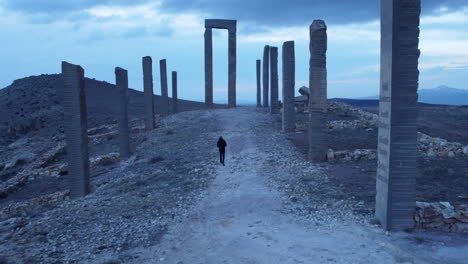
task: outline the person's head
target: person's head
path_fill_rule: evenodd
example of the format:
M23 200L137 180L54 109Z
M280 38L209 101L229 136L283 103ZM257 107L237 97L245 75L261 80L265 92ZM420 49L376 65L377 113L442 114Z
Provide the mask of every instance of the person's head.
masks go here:
M221 135L219 138L219 139L223 139Z

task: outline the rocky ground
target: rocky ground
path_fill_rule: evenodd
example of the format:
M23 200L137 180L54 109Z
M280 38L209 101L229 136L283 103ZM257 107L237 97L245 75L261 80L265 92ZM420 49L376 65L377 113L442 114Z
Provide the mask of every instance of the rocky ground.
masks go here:
M426 109L420 110L423 116L419 120L419 130L425 132L418 135L418 148L419 152L418 161L418 173L416 177L416 201L435 203L442 202L448 202L453 206L463 206L468 204L468 146L460 142L468 142L468 133L462 133L461 130L451 131L453 127L468 127L464 120L468 120L468 112L460 111L453 112L448 110L460 109L464 107L446 106L448 107L425 105ZM340 190L343 197L353 197L355 204L353 208L355 213L363 215L373 215L375 204L375 179L377 163L376 155L377 141L377 115L366 106L364 110L345 104L330 101L327 116L327 134L331 160L322 164L325 171L329 172L331 183ZM298 113L297 130L290 138L306 157L308 147L306 130L307 113ZM435 108L440 109L431 121L435 130L429 127L428 113L433 112ZM450 225L444 226L434 226L445 231L451 231ZM462 221L463 230L468 230L468 224ZM275 121L278 127L281 121L278 116ZM460 143L447 140L445 136L452 140L459 139ZM468 220L468 210L464 209L467 214L463 217ZM446 132L442 132L444 127Z
M58 91L63 88L60 74L33 76L16 80L10 85L0 90L0 142L0 146L10 144L25 136L34 136L51 137L63 133L63 108L60 104L61 100L58 95ZM118 95L114 85L106 82L93 79L85 78L85 90L87 99L88 117L88 127L95 127L105 124L116 123L117 105ZM130 89L128 94L129 100L128 110L130 119L137 118L142 118L144 106L142 92ZM203 103L184 100L179 100L179 111L195 110L205 108ZM162 102L161 97L155 95L155 113L160 114L167 114L166 110L161 108ZM159 85L155 81L155 93L160 94ZM172 104L170 99L170 110Z
M156 130L149 132L142 131L139 121L132 124L132 144L135 148L133 157L121 162L113 149L105 149L101 144L113 146L113 125L92 129L90 135L91 148L96 150L92 160L92 193L81 199L69 200L64 185L57 184L55 192L33 197L28 196L14 197L40 179L66 179L66 169L62 165L61 153L52 155L53 149L49 150L34 179L28 180L2 199L0 221L0 260L7 263L279 263L463 263L468 251L468 240L467 236L419 233L386 233L376 226L369 224L370 216L356 213L355 209L361 206L354 197L338 188L327 164L310 163L279 129L277 118L256 108L240 108L235 109L186 112L160 118ZM216 139L221 135L227 139L228 148L226 168L217 163Z
M169 225L177 220L197 199L197 195L209 185L213 178L213 146L218 139L211 134L218 130L217 121L209 112L192 111L161 119L158 128L150 132L142 132L132 137L137 146L131 158L124 161L110 159L96 163L92 179L92 193L84 198L70 201L66 194L56 193L56 197L52 197L4 214L0 223L0 256L4 263L87 263L108 256L124 264L136 257L126 255L126 251L137 246L149 247L158 243ZM57 177L66 178L66 174Z

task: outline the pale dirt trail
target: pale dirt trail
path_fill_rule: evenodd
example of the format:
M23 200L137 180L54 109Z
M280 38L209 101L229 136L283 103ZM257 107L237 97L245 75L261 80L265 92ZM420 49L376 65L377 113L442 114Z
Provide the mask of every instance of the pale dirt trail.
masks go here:
M267 184L268 180L260 172L261 165L266 162L267 154L258 150L258 138L263 136L254 129L257 123L269 118L266 114L258 112L252 108L240 108L214 111L210 113L223 122L223 131L219 132L227 141L226 167L219 166L216 179L187 217L180 222L168 227L168 231L159 244L151 248L135 251L139 256L138 263L249 263L427 263L389 243L389 239L380 231L356 224L336 222L327 227L319 226L311 221L305 221L284 211L287 198L281 193ZM218 135L213 135L215 144Z

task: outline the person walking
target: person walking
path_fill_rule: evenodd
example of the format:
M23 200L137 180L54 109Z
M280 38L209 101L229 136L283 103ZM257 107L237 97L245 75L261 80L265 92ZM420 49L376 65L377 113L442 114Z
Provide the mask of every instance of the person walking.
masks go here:
M226 141L220 136L217 143L217 147L219 148L220 159L220 163L224 166L225 166L225 162L224 164L225 158L225 149L227 145Z

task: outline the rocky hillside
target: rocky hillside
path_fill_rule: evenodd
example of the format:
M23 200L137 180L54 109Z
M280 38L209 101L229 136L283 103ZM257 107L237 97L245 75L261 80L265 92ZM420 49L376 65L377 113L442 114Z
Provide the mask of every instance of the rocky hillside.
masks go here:
M44 136L52 136L62 131L63 109L60 103L60 99L57 94L57 90L62 88L61 77L59 74L34 76L16 80L9 86L0 90L0 135L0 145L6 145L11 143L26 134L36 134ZM112 123L116 122L115 118L117 111L116 104L112 103L117 101L117 93L114 85L106 82L93 79L86 78L86 91L88 111L88 125L92 127L102 124ZM130 119L138 118L143 116L143 95L140 91L130 90L129 95L129 111ZM179 107L180 111L200 109L204 107L203 103L181 100L179 100ZM160 113L161 98L155 95L155 101L156 113Z

